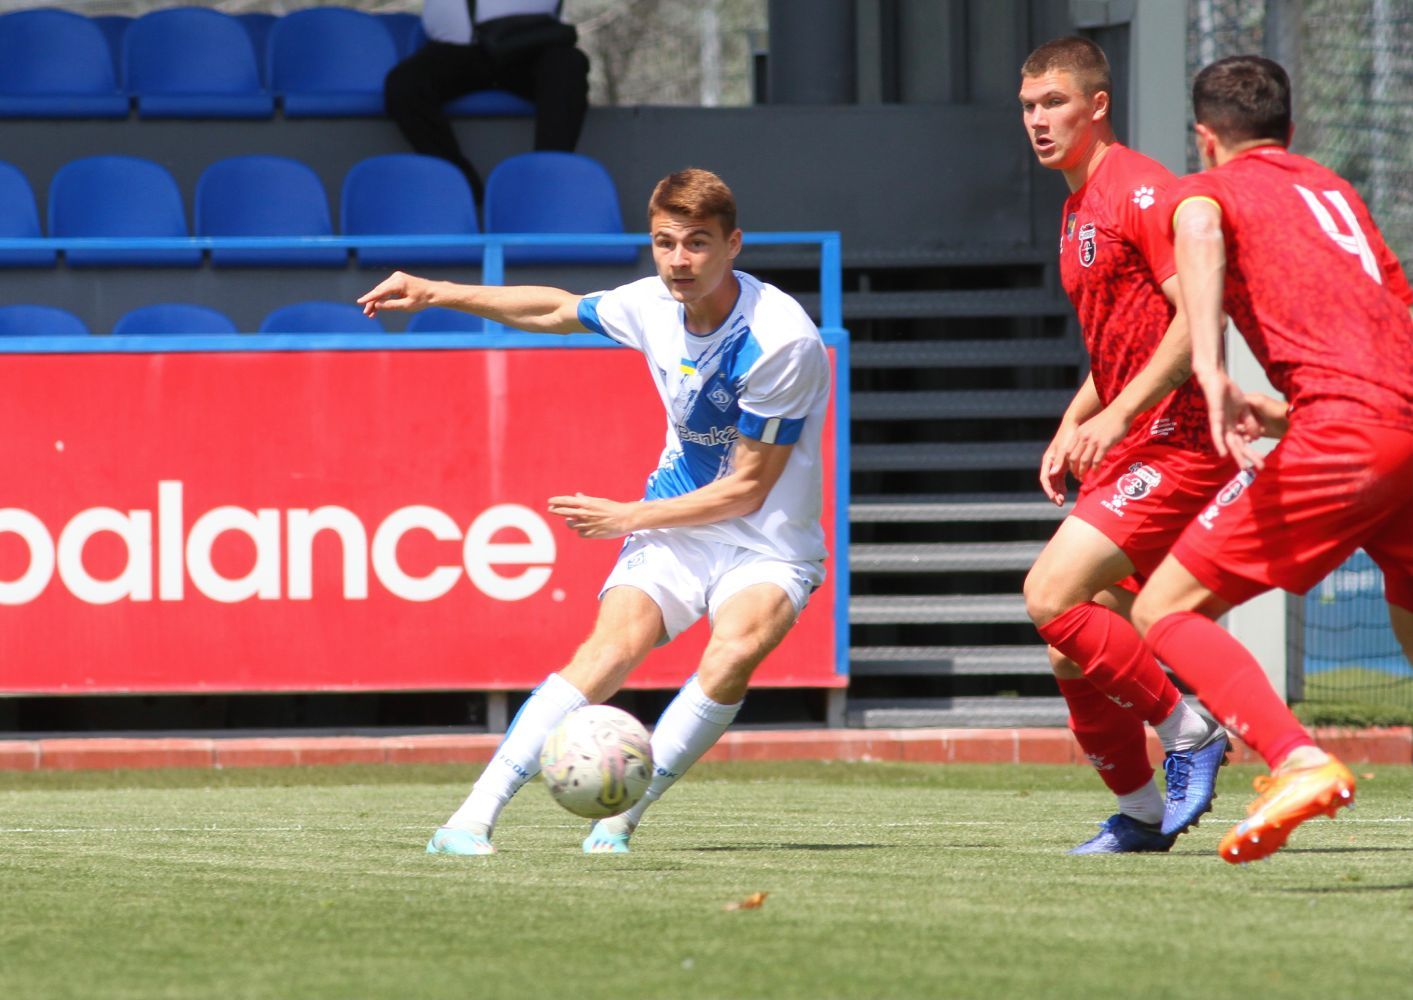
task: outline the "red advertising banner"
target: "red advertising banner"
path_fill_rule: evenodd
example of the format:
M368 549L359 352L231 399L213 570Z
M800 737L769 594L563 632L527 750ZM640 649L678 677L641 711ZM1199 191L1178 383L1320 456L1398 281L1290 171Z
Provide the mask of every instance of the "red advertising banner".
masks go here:
M638 498L663 442L663 412L637 353L615 348L6 355L0 363L0 469L0 693L203 692L472 689L528 689L566 662L592 624L600 588L621 542L582 540L544 509L549 496L576 492L622 499ZM837 686L833 573L790 636L756 674L762 686ZM630 687L676 687L693 670L707 638L701 623L638 668ZM833 415L826 430L826 527L833 552Z

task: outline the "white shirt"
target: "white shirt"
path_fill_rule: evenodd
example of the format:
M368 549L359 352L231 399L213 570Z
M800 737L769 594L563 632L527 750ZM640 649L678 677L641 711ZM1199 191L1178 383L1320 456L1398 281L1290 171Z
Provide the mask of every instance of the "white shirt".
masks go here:
M450 44L468 45L472 42L473 32L467 0L424 0L422 22L425 33L430 40ZM506 16L530 14L549 14L558 17L561 0L476 0L477 22L483 22Z
M586 327L644 354L667 414L666 442L657 467L648 478L645 499L660 499L688 493L728 474L734 442L742 435L767 443L794 444L781 476L757 512L702 526L670 529L799 561L823 560L821 434L830 394L830 366L819 331L798 303L777 288L737 270L740 293L724 323L709 335L688 332L683 309L656 275L582 299L578 318Z

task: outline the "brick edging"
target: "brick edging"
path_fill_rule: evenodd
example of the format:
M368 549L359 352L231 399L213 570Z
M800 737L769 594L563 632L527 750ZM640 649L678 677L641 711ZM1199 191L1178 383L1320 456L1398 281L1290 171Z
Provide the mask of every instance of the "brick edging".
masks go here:
M485 763L501 738L495 734L389 736L385 737L323 736L236 738L75 738L0 741L0 770L16 771L288 766L369 763ZM745 761L802 760L1078 764L1084 760L1068 729L745 730L727 733L704 759ZM1369 729L1326 728L1314 731L1319 743L1349 763L1413 765L1413 726ZM1237 763L1259 763L1259 758L1246 746L1237 742L1231 759ZM1150 757L1161 760L1161 748L1150 734Z

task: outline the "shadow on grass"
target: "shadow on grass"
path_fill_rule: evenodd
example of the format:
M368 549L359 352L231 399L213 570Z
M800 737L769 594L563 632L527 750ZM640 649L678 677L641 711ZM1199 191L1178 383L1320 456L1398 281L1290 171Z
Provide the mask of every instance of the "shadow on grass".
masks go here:
M1413 845L1402 847L1349 846L1337 847L1314 847L1286 848L1279 852L1282 855L1305 854L1353 854L1376 853L1413 853Z
M679 849L691 853L737 852L756 852L786 850L821 851L877 850L886 848L890 845L870 843L862 844L811 844L789 843L762 843L756 844L728 845L688 848Z
M1363 885L1353 882L1346 884L1308 888L1285 887L1274 890L1284 894L1308 895L1313 894L1353 894L1391 892L1408 892L1413 891L1413 882L1382 885Z

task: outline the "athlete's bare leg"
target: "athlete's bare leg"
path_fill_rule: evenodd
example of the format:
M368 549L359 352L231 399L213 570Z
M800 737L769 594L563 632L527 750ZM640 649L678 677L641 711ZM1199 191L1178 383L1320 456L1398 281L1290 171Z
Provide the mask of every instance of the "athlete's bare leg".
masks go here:
M720 739L739 711L754 670L783 639L797 618L797 611L785 591L771 582L749 586L725 601L715 612L710 640L694 677L688 681L662 714L651 737L655 776L641 800L624 814L597 822L582 846L586 853L621 853L629 850L629 840L647 809Z
M724 602L715 613L711 637L698 668L698 681L704 692L714 701L725 704L739 702L745 695L753 671L785 637L799 615L784 590L772 583L760 583L745 588Z
M1068 517L1061 524L1028 573L1024 586L1027 613L1037 626L1043 626L1070 609L1091 600L1134 572L1133 564L1118 546L1095 527L1077 517Z
M559 672L560 676L579 690L590 703L602 702L617 692L632 671L665 635L662 613L657 605L645 592L627 585L612 587L602 598L595 623L590 635L579 647L568 665Z

